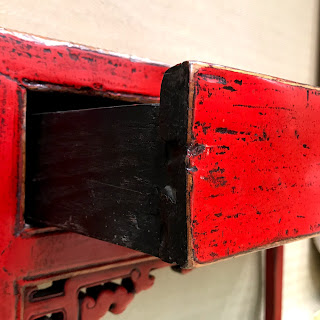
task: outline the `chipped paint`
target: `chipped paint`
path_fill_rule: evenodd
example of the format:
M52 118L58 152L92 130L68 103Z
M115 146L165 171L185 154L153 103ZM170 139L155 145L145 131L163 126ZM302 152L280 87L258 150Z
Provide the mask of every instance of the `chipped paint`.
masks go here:
M18 319L31 318L24 315L25 309L23 292L26 286L33 286L32 280L46 281L55 277L70 277L80 270L85 272L95 266L111 265L116 261L126 265L145 254L73 233L63 233L54 228L32 228L25 224L23 217L24 193L24 148L26 88L36 90L72 91L94 94L126 100L139 99L139 101L158 101L161 81L163 74L167 68L165 65L151 64L147 61L90 48L41 38L0 29L0 182L0 256L0 301L1 319ZM38 310L34 310L32 318L37 317ZM51 303L45 300L45 305L50 309ZM134 225L138 229L137 223L133 220Z
M190 231L193 265L208 263L236 255L271 246L297 238L309 236L320 232L320 176L319 172L320 154L319 128L320 112L320 102L319 89L275 78L212 65L193 63L190 78L191 86L194 90L189 110L193 110L191 128L191 150L198 145L205 146L200 152L188 152L188 168L196 167L197 171L187 173L192 176L190 191Z

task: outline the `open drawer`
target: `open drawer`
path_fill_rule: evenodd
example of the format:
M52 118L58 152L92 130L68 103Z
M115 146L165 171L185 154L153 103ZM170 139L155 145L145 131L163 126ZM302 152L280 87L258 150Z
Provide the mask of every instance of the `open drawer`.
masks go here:
M42 112L34 111L27 116L26 183L26 200L25 219L29 224L54 226L124 246L156 256L167 262L176 263L185 268L194 267L248 252L278 245L287 241L317 234L320 230L320 142L319 138L320 102L320 89L266 76L213 65L194 62L185 62L168 70L163 77L159 104L132 104L101 99L91 96L68 96L68 107L64 96L53 96L48 93L32 93L29 98L35 105L54 104L54 108Z

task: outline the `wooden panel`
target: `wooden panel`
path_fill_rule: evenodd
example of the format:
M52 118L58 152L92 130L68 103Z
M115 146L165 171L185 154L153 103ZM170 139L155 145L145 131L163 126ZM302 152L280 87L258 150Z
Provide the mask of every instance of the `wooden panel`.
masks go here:
M27 174L26 197L26 216L30 222L41 222L101 239L158 256L160 243L159 189L164 187L164 145L160 139L158 121L159 104L152 105L134 105L34 114L29 121L31 128L27 133Z
M4 64L0 67L1 74L14 79L27 87L32 87L40 90L48 87L57 89L85 91L94 94L106 95L110 94L124 101L126 94L131 100L133 95L136 99L142 98L157 100L159 93L159 86L164 72L168 67L164 65L148 62L127 56L90 48L84 46L44 39L30 35L24 35L20 38L10 31L0 30L0 58Z
M188 266L204 264L247 252L275 245L296 238L309 236L320 232L320 177L319 173L320 155L319 124L320 116L320 93L319 89L270 77L212 65L197 63L184 63L168 71L164 77L161 94L161 114L167 116L165 123L175 123L161 129L166 140L175 139L183 150L187 150L186 157L180 159L186 166L186 188L178 185L177 196L185 194L186 208L185 214L188 226Z
M144 254L90 238L71 233L58 231L53 232L53 228L39 228L25 224L24 214L25 192L25 141L26 119L26 101L31 99L28 90L64 92L68 91L91 94L89 108L97 96L112 97L122 100L138 101L146 103L159 101L160 83L166 66L142 62L136 58L125 57L71 44L0 30L0 134L0 241L0 308L1 319L22 319L24 310L23 295L24 286L34 280L42 283L53 278L69 276L79 271L89 270L94 267L107 267L119 262L123 265L129 265L136 262L138 258L145 258ZM52 95L49 100L41 105L36 112L52 112L50 104ZM75 294L72 303L80 303ZM49 308L51 304L47 300L46 304ZM103 85L99 85L100 79Z

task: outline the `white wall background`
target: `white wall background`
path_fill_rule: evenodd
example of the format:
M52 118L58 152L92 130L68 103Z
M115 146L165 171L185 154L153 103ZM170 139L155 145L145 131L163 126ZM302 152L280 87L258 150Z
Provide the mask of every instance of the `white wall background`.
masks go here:
M277 0L261 1L255 0L229 1L209 0L196 1L188 0L89 0L34 0L30 1L16 0L0 0L0 26L57 39L65 40L148 58L172 64L191 59L211 62L273 75L301 82L315 84L317 70L316 59L320 57L317 45L319 22L319 0ZM151 319L158 320L171 319L180 320L207 319L258 320L261 309L262 275L261 253L241 257L196 270L184 277L169 270L159 270L154 272L157 279L154 288L137 296L135 300L125 313L117 316L109 315L105 319ZM302 241L285 247L285 264L283 320L296 320L312 319L312 314L320 308L320 267L317 254L310 248L310 241Z

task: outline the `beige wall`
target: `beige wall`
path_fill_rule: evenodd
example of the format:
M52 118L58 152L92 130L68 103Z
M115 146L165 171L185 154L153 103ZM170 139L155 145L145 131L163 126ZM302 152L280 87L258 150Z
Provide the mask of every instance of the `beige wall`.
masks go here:
M58 39L72 41L123 53L127 53L173 64L190 59L202 60L282 77L301 82L314 84L316 75L316 59L319 54L316 41L318 26L318 0L271 0L267 1L249 0L204 0L200 1L184 0L155 0L151 1L135 0L34 0L30 1L14 0L0 0L0 26ZM262 278L261 255L257 253L241 257L196 270L185 276L178 275L169 270L156 271L157 280L153 289L139 295L126 312L118 316L109 315L107 319L182 319L210 319L255 320L259 318L262 289ZM310 257L309 241L303 241L286 247L286 254L284 300L284 319L311 319L311 315L320 307L320 293L317 285L317 266Z
M30 1L16 0L0 0L0 25L10 28L59 39L67 40L148 58L173 64L189 59L208 61L284 77L303 82L314 82L314 63L316 56L315 38L317 13L317 0L230 0L226 1L212 0L195 1L191 0L126 0L34 0Z

